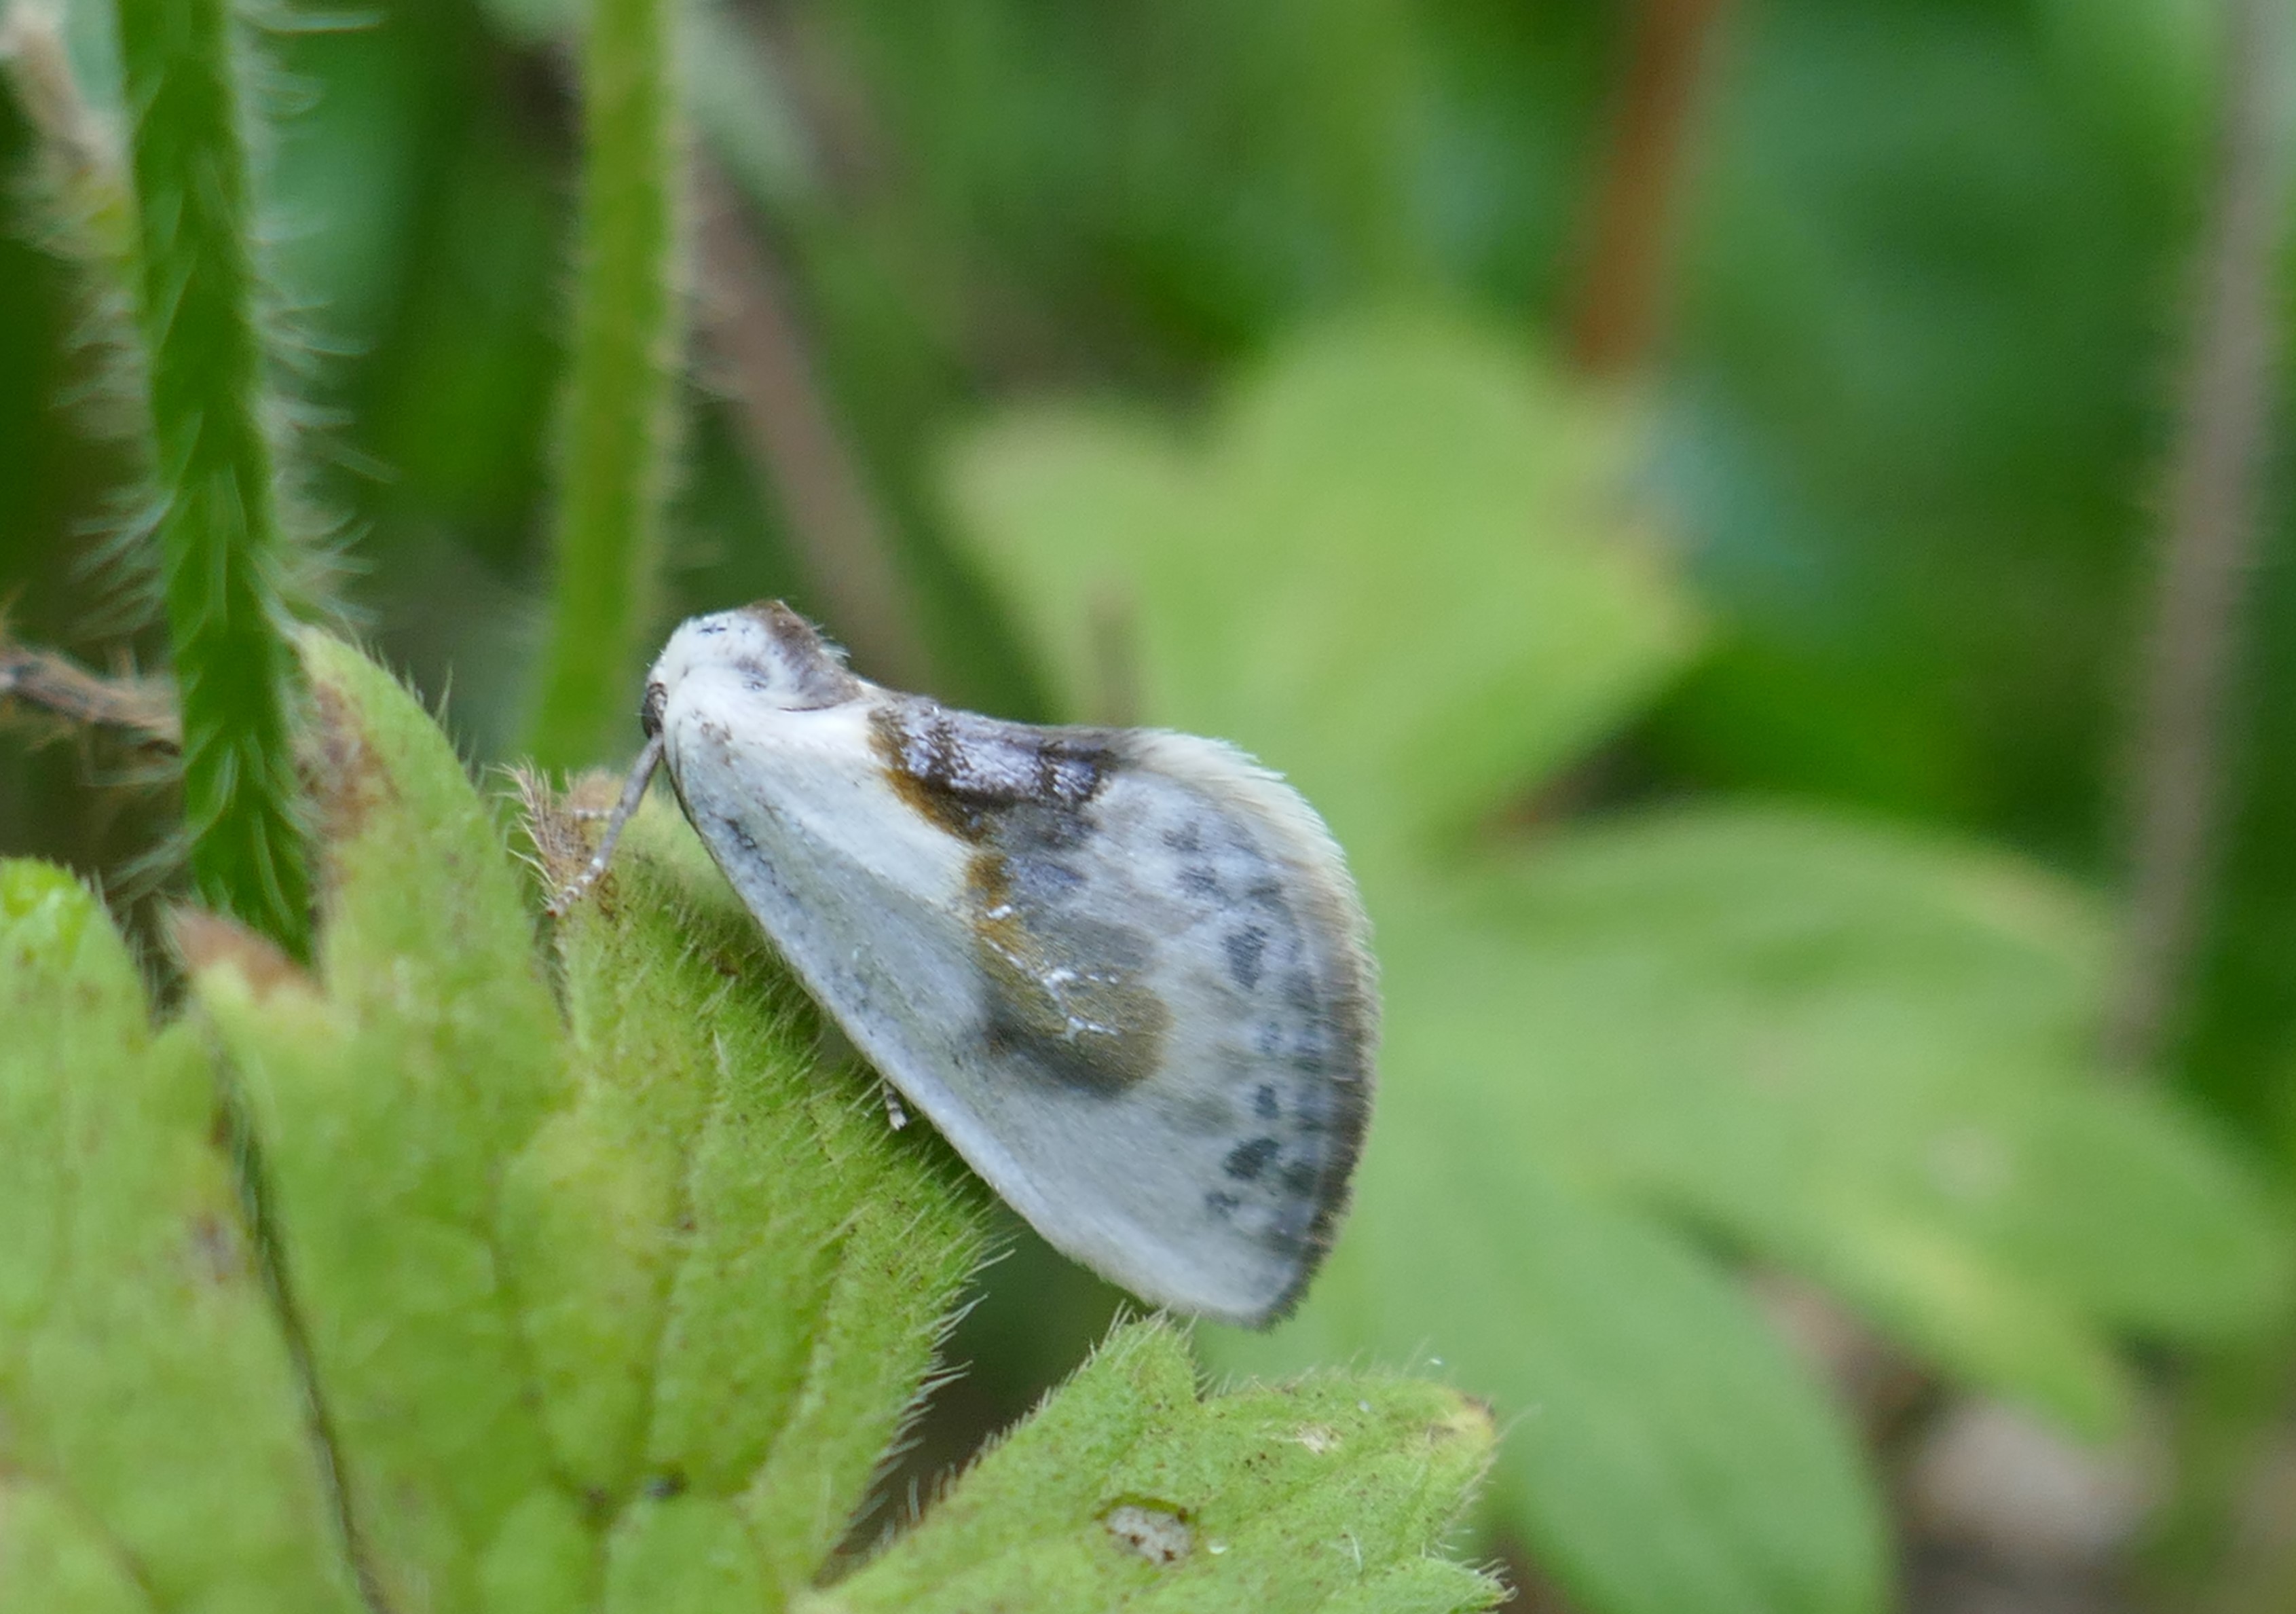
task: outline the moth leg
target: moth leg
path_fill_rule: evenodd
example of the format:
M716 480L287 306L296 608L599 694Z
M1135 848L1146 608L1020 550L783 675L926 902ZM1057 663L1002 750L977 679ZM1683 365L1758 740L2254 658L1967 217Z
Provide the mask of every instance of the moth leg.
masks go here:
M881 1092L890 1128L895 1131L903 1130L908 1123L909 1117L896 1088L890 1083L880 1077Z
M544 908L552 918L561 917L573 904L580 900L604 873L625 825L636 810L663 754L663 738L658 733L650 738L634 765L620 798L610 815L597 851L581 871Z

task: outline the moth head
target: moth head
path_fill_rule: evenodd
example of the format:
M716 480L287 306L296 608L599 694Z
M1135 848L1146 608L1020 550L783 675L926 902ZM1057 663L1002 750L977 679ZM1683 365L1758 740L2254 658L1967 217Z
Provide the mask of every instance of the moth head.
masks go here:
M673 634L649 675L640 719L649 738L659 731L670 693L688 676L703 672L733 674L747 693L784 710L809 710L837 705L858 697L865 686L844 665L843 655L808 622L777 600L688 619Z

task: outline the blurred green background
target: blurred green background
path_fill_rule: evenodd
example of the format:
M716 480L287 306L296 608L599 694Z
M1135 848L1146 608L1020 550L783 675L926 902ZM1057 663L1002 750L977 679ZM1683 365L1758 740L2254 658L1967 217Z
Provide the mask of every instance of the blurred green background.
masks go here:
M1152 721L1233 736L1298 780L1349 845L1380 928L1391 1020L1382 1110L1349 1238L1300 1320L1265 1340L1202 1338L1221 1370L1367 1358L1446 1373L1513 1421L1483 1538L1540 1609L2283 1607L2296 1593L2285 1195L2296 1154L2296 609L2289 501L2268 491L2226 722L2225 826L2189 986L2150 1069L2116 1073L2096 1053L2116 956L2133 712L2223 88L2220 8L2197 0L1345 0L1055 5L1038 0L765 0L693 17L696 342L656 620L780 594L849 640L860 671L1008 716ZM401 0L324 15L306 0L265 41L270 264L314 538L339 554L331 604L426 694L476 764L516 760L547 616L547 520L580 119L551 0ZM86 286L33 178L44 119L20 75L0 107L0 160L20 180L0 255L0 594L12 633L100 668L165 665L130 560L132 455L110 427ZM166 887L167 787L116 741L26 718L0 729L0 852L63 858L135 902ZM924 1481L1072 1366L1116 1301L1021 1234L951 1348L963 1362L895 1486ZM106 14L62 19L83 95L110 104Z

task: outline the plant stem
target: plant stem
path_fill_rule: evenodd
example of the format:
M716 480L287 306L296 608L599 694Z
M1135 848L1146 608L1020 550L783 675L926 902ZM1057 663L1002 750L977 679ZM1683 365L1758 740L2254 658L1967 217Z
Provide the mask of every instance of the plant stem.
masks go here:
M119 0L118 11L140 259L141 323L147 351L163 587L182 720L184 800L190 870L199 894L299 954L308 951L310 914L288 712L288 682L293 664L278 586L283 555L251 239L250 184L228 0Z
M1726 0L1643 0L1636 12L1610 151L1593 205L1587 262L1567 336L1568 351L1582 373L1602 380L1632 375L1642 368L1658 340L1674 198L1685 155L1685 139Z
M2225 6L2224 110L2218 164L2196 263L2191 338L2177 433L2166 474L2166 512L2133 748L2128 935L2106 1033L2108 1056L2128 1068L2155 1063L2174 1028L2195 947L2205 925L2225 791L2227 698L2240 646L2244 589L2258 546L2259 487L2280 334L2273 265L2286 225L2288 177L2282 119L2281 0L2228 0Z
M561 451L553 612L529 748L544 768L576 767L597 760L620 733L636 738L637 664L651 617L655 567L672 455L676 387L683 340L680 238L684 149L673 82L675 9L668 0L594 0L587 16L580 61L586 135L574 345Z
M839 424L824 389L785 273L742 217L742 200L726 181L712 175L698 232L710 311L706 332L726 365L750 454L779 497L793 544L832 624L868 676L897 688L930 688L931 673L890 542L889 525Z

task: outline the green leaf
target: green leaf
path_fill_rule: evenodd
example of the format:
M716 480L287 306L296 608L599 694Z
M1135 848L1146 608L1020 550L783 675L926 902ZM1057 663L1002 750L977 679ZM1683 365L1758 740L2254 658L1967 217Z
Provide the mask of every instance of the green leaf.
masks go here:
M587 1491L627 1503L640 1487L713 1504L754 1540L752 1570L783 1595L807 1583L842 1532L931 1365L941 1328L982 1249L979 1190L890 1135L870 1077L819 1068L816 1019L680 816L657 803L634 823L606 882L562 922L558 935L580 1094L510 1167L504 1233L560 1461ZM537 823L551 867L569 871L587 853L562 820ZM700 1515L649 1528L705 1528Z
M1495 1437L1488 1414L1453 1392L1421 1381L1333 1375L1200 1398L1185 1343L1165 1324L1149 1322L1119 1331L1071 1382L974 1466L922 1521L836 1588L800 1602L814 1614L996 1608L1300 1610L1464 1610L1491 1606L1498 1588L1468 1570L1428 1561L1488 1461Z
M0 866L0 1605L29 1609L355 1609L293 1370L243 1225L208 1057L187 1027L153 1033L138 971L97 901L63 872L34 863Z
M157 1614L152 1600L135 1582L134 1566L85 1519L57 1487L14 1478L0 1478L0 1606L40 1610L44 1614Z
M2151 1339L2200 1343L2245 1342L2284 1319L2292 1264L2284 1207L2184 1104L2159 1091L2129 1087L2051 1095L2023 1137L2018 1179L2009 1192L1964 1203L1973 1236L1994 1243L2009 1259L2090 1308L2097 1318Z
M2107 932L2093 904L2016 861L1800 813L1691 811L1545 841L1437 845L1438 832L1482 819L1625 717L1681 660L1690 616L1620 487L1632 443L1625 416L1506 360L1487 338L1391 322L1341 327L1277 351L1193 443L1106 411L1035 410L976 435L953 462L954 500L1074 710L1231 736L1292 774L1347 843L1377 927L1387 1008L1379 1111L1348 1233L1297 1324L1265 1342L1210 1335L1220 1361L1294 1365L1340 1352L1432 1348L1506 1411L1554 1407L1553 1446L1510 1446L1501 1499L1545 1564L1589 1604L1613 1610L1873 1606L1884 1573L1874 1499L1838 1420L1714 1268L1634 1215L1662 1217L1820 1280L1946 1369L2096 1432L2117 1423L2128 1394L2113 1328L2196 1340L2260 1326L2284 1301L2290 1258L2269 1205L2236 1163L2159 1098L2102 1091L2089 1050Z
M635 824L613 873L557 930L568 1028L562 1028L536 963L521 882L495 824L437 727L392 680L341 645L314 636L306 647L319 718L309 749L328 834L322 980L310 979L240 934L209 926L193 950L196 987L249 1094L289 1285L308 1336L360 1544L377 1581L424 1606L546 1607L602 1595L611 1607L648 1593L716 1609L775 1604L819 1571L928 1375L939 1332L981 1248L977 1200L940 1157L889 1135L871 1079L819 1068L816 1024L685 824L665 808ZM588 856L570 822L541 805L533 830L553 869ZM705 1537L711 1544L675 1595L649 1566ZM739 1565L702 1573L738 1544Z
M1390 1106L1374 1132L1350 1230L1293 1324L1272 1337L1210 1330L1213 1357L1226 1366L1269 1369L1349 1348L1415 1365L1423 1359L1489 1397L1507 1428L1494 1495L1546 1569L1588 1606L1647 1614L1668 1610L1797 1610L1829 1614L1882 1606L1884 1572L1879 1504L1853 1445L1820 1390L1734 1286L1661 1230L1559 1189L1534 1160L1511 1156L1512 1131L1487 1127L1478 1150L1414 1108Z
M45 1609L356 1608L362 1590L406 1610L770 1610L805 1595L848 1528L916 1397L981 1242L981 1199L947 1152L885 1126L873 1078L819 1058L820 1026L683 820L661 806L640 815L611 873L557 930L565 1025L539 972L519 876L494 819L419 704L355 651L314 634L304 642L316 717L305 747L326 856L317 974L229 921L185 914L177 927L201 1018L152 1032L140 978L93 897L41 864L0 864L0 1135L21 1166L0 1184L0 1585ZM1184 1344L1156 1326L1124 1334L1072 1392L985 1462L946 1512L853 1582L860 1596L918 1573L1035 1594L1021 1607L1064 1608L1099 1585L1187 1597L1200 1583L1258 1588L1282 1608L1472 1609L1489 1602L1488 1582L1427 1557L1488 1459L1489 1421L1447 1390L1406 1381L1328 1380L1198 1402ZM203 1030L213 1032L244 1099L246 1206L226 1155ZM588 856L576 820L534 800L533 846L554 882ZM1167 1575L1146 1556L1177 1527L1202 1556ZM242 1218L250 1212L275 1268L263 1272ZM1037 1549L1070 1566L1036 1586Z
M2095 1431L2117 1421L2127 1389L2104 1333L2114 1324L2185 1338L2218 1337L2271 1322L2289 1274L2287 1247L2257 1185L2165 1100L2097 1088L2089 1060L2105 937L2101 918L2078 893L2013 860L1922 837L1785 810L1705 809L1653 815L1566 837L1511 864L1487 868L1472 894L1388 936L1389 980L1413 1008L1390 1037L1390 1080L1445 1094L1457 1135L1495 1127L1578 1183L1685 1211L1764 1257L1824 1280L1946 1367Z
M1489 337L1425 317L1341 325L1285 349L1238 387L1194 446L1138 422L1061 409L1017 415L973 437L954 457L952 494L968 534L1044 652L1066 709L1085 717L1145 719L1234 740L1292 776L1327 815L1359 863L1469 823L1506 789L1535 782L1572 759L1641 703L1690 649L1693 619L1629 482L1636 438L1631 413L1576 395Z
M500 1181L512 1156L570 1096L562 1032L536 957L520 874L447 741L412 697L350 648L312 633L303 645L317 717L306 748L324 842L322 926L316 979L226 935L190 949L198 1002L219 1034L255 1121L280 1254L336 1438L336 1456L369 1565L393 1607L470 1607L480 1561L516 1507L555 1483L513 1299L501 1271L494 1234Z
M767 1607L767 1581L736 1508L721 1500L697 1495L645 1500L626 1512L610 1536L602 1614L707 1614Z

